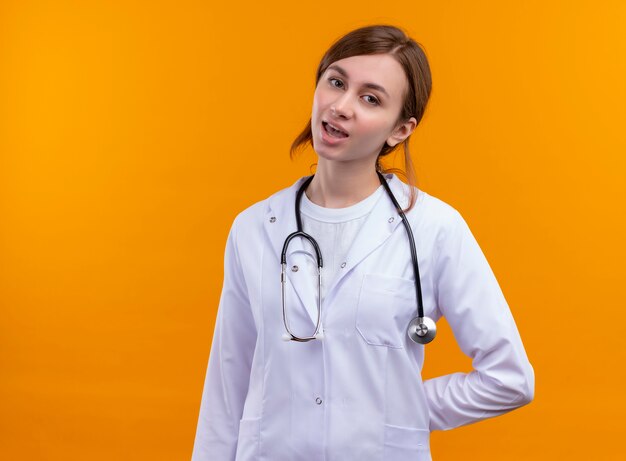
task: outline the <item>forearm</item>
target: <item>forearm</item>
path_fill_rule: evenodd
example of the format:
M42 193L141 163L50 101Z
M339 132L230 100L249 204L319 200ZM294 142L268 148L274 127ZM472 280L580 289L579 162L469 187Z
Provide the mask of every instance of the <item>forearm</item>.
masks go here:
M454 373L426 380L424 384L430 415L430 430L447 430L500 415L529 403L533 397L532 392L528 389L515 389L504 385L480 372L474 370L469 373Z
M204 386L193 452L192 461L227 460L235 460L238 435L238 417L228 403L233 398L228 396L228 388L223 371L216 345L215 340L212 349L213 353L210 359ZM217 333L214 338L218 337Z
M211 461L215 460L234 461L236 455L239 427L247 395L257 336L256 325L252 312L237 250L235 226L234 225L227 243L225 258L224 283L221 296L203 391L193 452L192 461Z
M457 213L453 221L441 238L436 273L437 306L446 318L463 353L472 359L473 371L469 373L453 373L425 381L424 385L431 416L431 430L446 430L502 414L530 402L534 396L534 371L528 359L518 330L511 312L497 281L485 257L462 217Z

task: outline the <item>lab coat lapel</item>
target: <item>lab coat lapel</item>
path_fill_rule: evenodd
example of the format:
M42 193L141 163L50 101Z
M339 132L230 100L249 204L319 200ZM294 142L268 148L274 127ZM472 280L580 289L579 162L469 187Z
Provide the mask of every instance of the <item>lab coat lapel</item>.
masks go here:
M306 244L304 239L297 237L290 242L287 253L287 289L290 285L297 296L297 300L290 296L291 290L286 289L286 302L290 326L295 334L302 336L311 334L313 329L310 323L317 324L317 283L309 277L311 262L315 260L315 256L310 250L310 246ZM305 178L301 178L291 187L279 192L270 198L264 219L264 229L270 241L270 245L276 258L276 279L277 287L280 282L280 259L284 243L289 234L297 230L297 225L295 217L295 199L297 191ZM308 319L301 318L305 310L308 315ZM299 301L302 306L297 306ZM297 267L296 271L291 269Z
M335 288L347 274L377 248L385 242L401 223L401 218L385 190L361 228L347 254L345 265L339 272L329 289L327 295L329 298ZM408 205L408 187L394 175L387 174L388 183L397 201L403 209Z

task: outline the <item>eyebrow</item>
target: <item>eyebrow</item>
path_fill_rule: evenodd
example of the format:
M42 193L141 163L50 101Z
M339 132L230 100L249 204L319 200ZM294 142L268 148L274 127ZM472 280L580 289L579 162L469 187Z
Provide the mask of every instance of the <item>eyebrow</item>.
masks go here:
M377 84L369 82L364 83L365 87L380 91L382 93L388 97L390 97L389 95L383 87ZM347 79L349 78L347 72L341 67L335 64L331 65L326 69L330 70L334 70L338 72L340 74Z

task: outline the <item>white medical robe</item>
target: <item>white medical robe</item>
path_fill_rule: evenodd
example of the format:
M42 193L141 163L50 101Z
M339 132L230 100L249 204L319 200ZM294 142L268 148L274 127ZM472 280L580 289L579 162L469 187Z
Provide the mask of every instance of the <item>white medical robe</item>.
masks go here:
M450 205L420 190L416 204L407 215L415 237L425 315L437 320L445 316L462 351L472 359L473 372L446 375L423 381L421 375L426 346L413 343L406 335L407 324L416 314L414 277L406 231L393 204L386 195L378 201L349 250L344 266L329 287L322 308L323 339L304 343L282 340L285 330L281 306L280 255L286 236L296 230L293 199L302 180L241 212L234 221L226 244L224 284L216 321L193 452L193 461L360 461L431 460L429 438L432 430L446 430L501 414L531 402L534 395L534 374L509 308L490 266L462 216ZM287 305L290 324L295 333L304 336L313 333L317 312L316 262L311 248L296 237L288 249L287 265L301 270L288 270ZM407 187L394 175L385 175L394 194L404 208L408 200Z

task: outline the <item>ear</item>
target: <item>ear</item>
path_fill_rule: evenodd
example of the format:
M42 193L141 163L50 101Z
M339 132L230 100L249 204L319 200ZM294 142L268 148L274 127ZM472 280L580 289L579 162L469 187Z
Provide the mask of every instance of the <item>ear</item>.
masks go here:
M387 144L392 147L404 141L413 132L417 125L417 120L413 117L412 117L394 129L391 135L386 140Z

